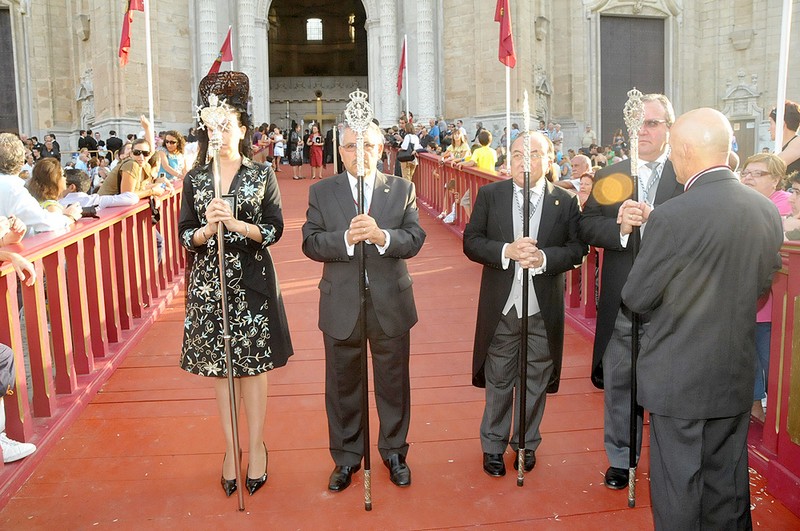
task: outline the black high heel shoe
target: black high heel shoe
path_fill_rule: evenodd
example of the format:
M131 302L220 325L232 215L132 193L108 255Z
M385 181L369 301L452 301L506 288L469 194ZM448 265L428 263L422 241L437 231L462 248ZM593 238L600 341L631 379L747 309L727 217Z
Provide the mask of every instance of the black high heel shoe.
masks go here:
M221 485L227 497L230 497L237 489L237 482L236 478L229 480L224 478L224 474L221 477ZM227 454L226 453L223 458L223 468L224 464ZM240 448L239 459L241 460L242 453Z
M257 491L266 483L268 476L267 472L268 460L268 453L267 448L265 443L263 443L265 452L265 471L263 475L259 478L254 479L249 477L249 465L248 467L248 471L246 479L246 486L251 496Z

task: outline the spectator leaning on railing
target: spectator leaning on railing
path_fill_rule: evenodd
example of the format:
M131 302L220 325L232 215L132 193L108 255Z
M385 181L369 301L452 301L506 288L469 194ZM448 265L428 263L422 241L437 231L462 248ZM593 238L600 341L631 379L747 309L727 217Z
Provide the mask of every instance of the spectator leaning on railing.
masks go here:
M24 163L24 147L21 141L15 135L7 133L0 133L0 216L14 216L24 223L28 228L28 234L64 229L72 222L66 217L70 217L74 220L80 218L81 211L79 207L65 209L64 215L45 211L39 205L37 201L25 187L25 183L17 176Z

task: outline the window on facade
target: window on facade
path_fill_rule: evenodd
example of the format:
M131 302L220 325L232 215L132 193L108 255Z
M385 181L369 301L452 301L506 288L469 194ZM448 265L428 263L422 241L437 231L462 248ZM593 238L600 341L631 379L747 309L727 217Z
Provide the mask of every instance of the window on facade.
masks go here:
M311 18L307 20L307 40L312 41L319 41L323 40L323 33L322 20L318 18Z
M351 43L355 43L355 14L350 14L348 18L349 32Z

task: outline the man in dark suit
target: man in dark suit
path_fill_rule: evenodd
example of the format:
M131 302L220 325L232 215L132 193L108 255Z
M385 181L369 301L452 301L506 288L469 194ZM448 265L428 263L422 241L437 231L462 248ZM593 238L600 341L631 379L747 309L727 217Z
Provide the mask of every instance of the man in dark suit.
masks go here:
M509 444L518 453L519 354L522 311L529 315L524 469L529 472L535 466L535 451L541 441L539 427L544 411L546 391L554 392L558 389L564 336L564 273L580 264L588 248L578 238L579 205L576 197L553 185L545 176L550 171L554 156L553 144L544 135L533 131L530 136L530 197L529 238L523 238L523 158L526 147L522 133L512 145L511 162L511 179L489 184L479 188L474 210L464 234L463 247L468 258L483 265L473 356L473 385L486 388L486 404L480 430L484 471L491 476L499 477L505 475L504 452ZM529 269L529 296L527 309L522 308L522 268ZM512 414L515 419L514 434L510 439Z
M597 172L592 194L586 203L580 225L580 238L590 245L604 249L601 277L601 286L594 344L591 378L594 385L604 390L604 443L609 465L605 475L605 486L614 489L623 489L628 483L630 424L631 361L631 341L632 327L630 310L622 304L621 291L633 263L633 258L628 240L635 226L642 226L652 210L682 192L682 187L676 182L672 164L667 160L669 131L674 119L674 111L668 99L660 94L643 95L644 122L639 135L638 204L632 201L633 182L631 175L630 160L625 160ZM637 413L637 461L641 448L642 412L640 407ZM620 213L627 208L633 209L633 221L620 219Z
M109 136L106 141L106 147L109 152L110 156L109 160L113 160L113 158L116 154L122 147L123 143L122 139L116 136L116 131L114 130L109 131Z
M410 420L410 381L409 376L410 328L418 321L410 278L405 261L418 253L425 240L425 233L420 226L413 183L375 171L383 150L383 135L376 125L371 123L364 137L365 199L365 214L357 215L356 132L345 128L339 152L347 171L310 187L307 220L303 227L303 252L310 258L324 263L320 289L319 326L323 333L326 358L326 400L331 454L336 465L330 477L328 488L332 491L342 491L350 484L352 474L358 470L363 456L362 407L358 277L360 268L354 251L358 243L365 245L365 260L367 279L367 335L373 362L376 401L380 423L378 447L393 483L399 486L411 485L411 473L406 461L408 446L406 439Z
M755 321L758 297L770 289L772 274L781 267L779 252L783 239L781 220L773 202L742 184L726 166L733 130L724 114L708 108L688 112L675 122L670 142L672 159L679 182L685 185L686 192L652 212L640 251L622 291L623 302L633 311L650 314L637 366L638 402L650 412L650 454L651 500L656 529L751 529L747 448L746 443L754 383Z

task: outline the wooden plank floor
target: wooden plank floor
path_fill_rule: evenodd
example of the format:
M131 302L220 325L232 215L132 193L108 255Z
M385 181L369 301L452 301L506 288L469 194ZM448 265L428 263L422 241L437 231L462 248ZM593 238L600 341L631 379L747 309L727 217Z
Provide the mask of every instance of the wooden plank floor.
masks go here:
M273 248L290 320L296 352L287 367L271 372L266 437L270 452L269 481L254 497L246 496L246 512L237 512L236 497L226 498L218 485L224 446L210 382L178 369L184 298L178 296L43 461L0 513L0 527L7 529L340 529L437 529L471 527L498 529L651 529L647 442L639 472L637 508L626 509L626 491L610 491L602 485L606 465L602 437L602 395L588 380L592 344L568 326L561 392L548 398L536 468L519 489L512 474L495 480L482 472L478 431L483 405L483 391L470 386L471 353L480 269L462 255L460 242L435 219L422 215L428 238L419 256L410 261L420 322L412 331L412 414L409 459L414 484L405 490L393 486L373 447L373 512L363 511L363 474L355 474L352 487L337 495L326 491L327 479L333 465L327 450L322 339L317 326L318 281L322 266L303 257L300 247L309 180L292 181L286 168L280 178L287 227L281 242ZM752 476L754 526L766 529L799 529L800 521L764 491L763 479ZM374 405L371 412L374 444L377 422ZM511 473L511 454L505 460Z

